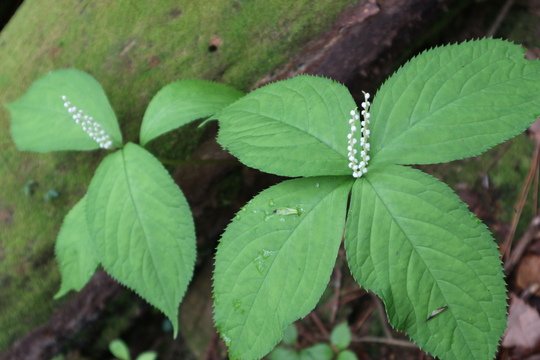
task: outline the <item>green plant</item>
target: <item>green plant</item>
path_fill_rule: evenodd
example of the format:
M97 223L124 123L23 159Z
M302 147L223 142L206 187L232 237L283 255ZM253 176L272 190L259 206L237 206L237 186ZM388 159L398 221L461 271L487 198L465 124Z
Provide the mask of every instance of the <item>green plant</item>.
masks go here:
M164 313L170 319L176 335L178 329L178 306L191 279L195 260L195 232L190 210L183 194L157 159L142 147L155 138L198 117L207 117L238 98L242 93L224 85L197 80L175 82L162 89L151 101L143 118L140 134L141 146L131 143L123 144L118 122L103 89L96 80L86 73L71 68L51 72L35 82L23 97L7 106L12 116L12 135L18 149L40 152L71 150L119 149L105 157L97 169L86 194L65 217L56 244L56 253L62 277L61 287L56 297L62 296L70 290L80 290L89 280L99 264L118 281L133 290ZM50 190L45 197L45 201L57 196L56 191ZM25 192L30 194L34 181L25 184Z
M303 76L271 84L255 90L212 117L220 122L218 141L244 164L273 174L299 178L285 181L260 193L241 209L223 234L217 250L214 279L215 323L233 359L256 359L268 353L281 338L286 327L312 310L326 287L343 238L350 270L360 285L374 292L384 301L389 320L393 327L406 333L427 352L442 359L484 359L493 357L505 326L506 304L505 284L497 247L489 231L445 184L418 170L403 165L439 163L476 155L525 130L540 113L540 63L525 60L523 48L501 40L483 39L433 49L420 54L400 69L378 89L371 108L366 94L361 121L352 97L344 86L328 79Z
M356 355L351 351L347 349L350 344L352 336L347 323L341 323L334 328L330 335L330 345L322 342L300 350L295 350L294 347L296 344L298 334L294 325L290 325L284 332L283 340L281 345L276 347L269 356L270 360L330 360L334 359L339 360L357 360Z
M120 339L116 339L111 341L109 345L109 349L112 354L117 358L121 360L131 360L131 356L129 352L129 349L125 343L125 342ZM157 357L157 353L152 351L147 351L140 354L135 360L155 360Z
M405 165L438 163L473 156L524 131L540 113L540 63L525 60L522 48L501 40L485 39L427 50L402 67L378 90L371 107L367 93L360 114L346 87L326 78L301 76L262 87L245 96L222 85L193 81L173 83L156 95L144 116L140 139L142 145L165 132L199 118L210 116L220 122L218 141L244 164L273 174L300 178L287 180L260 193L243 207L225 230L217 250L214 277L215 323L233 359L254 359L264 356L281 340L285 328L314 308L329 280L340 245L344 240L350 270L360 285L374 292L384 301L391 325L407 334L425 350L442 359L492 358L505 325L506 303L505 286L497 247L488 230L443 182ZM58 238L57 252L64 281L59 294L83 286L99 263L118 280L132 288L165 313L177 329L176 309L191 275L194 257L193 227L185 200L156 159L140 146L130 143L101 162L84 198L68 214ZM99 146L70 121L63 106L84 108L84 114L93 114L109 138L96 138L103 147L122 147L118 125L101 87L89 76L74 70L59 70L36 82L24 97L8 106L13 116L12 135L21 150L92 150Z

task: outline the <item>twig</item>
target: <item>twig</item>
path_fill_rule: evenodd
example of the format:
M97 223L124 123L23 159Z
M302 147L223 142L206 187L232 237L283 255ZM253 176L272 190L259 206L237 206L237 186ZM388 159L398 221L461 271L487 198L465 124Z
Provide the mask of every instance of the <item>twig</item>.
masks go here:
M536 166L536 170L534 179L533 194L533 216L537 216L538 214L538 196L539 188L538 190L539 180L540 170L538 166Z
M522 212L532 181L537 171L538 166L538 162L540 158L540 142L536 142L536 145L527 176L521 190L520 196L516 204L514 209L515 211L513 215L510 230L505 240L504 245L504 250L503 259L506 263L510 256L510 251L512 243L520 216Z
M491 27L486 34L486 37L490 37L494 36L495 32L497 31L508 12L515 1L516 0L507 0L505 4L504 4Z
M509 275L517 264L523 255L527 247L531 241L540 235L540 216L535 216L532 220L527 230L523 235L507 260L504 265L504 270L506 275Z
M331 303L330 323L334 325L339 307L339 303L341 288L342 277L343 251L341 246L337 259L336 264L334 268L334 277L333 282L334 292Z
M310 314L311 319L312 319L321 332L324 336L325 338L329 339L330 335L328 331L324 326L324 325L316 313L317 312L312 311Z
M406 340L402 340L391 338L384 338L369 336L364 336L366 337L354 338L350 341L355 342L366 342L381 343L389 345L396 346L419 349L419 347L415 344L411 342Z
M309 331L303 326L302 322L297 322L293 325L296 327L299 337L298 335L298 340L296 346L299 348L303 348L316 343L321 342L321 340L328 340L326 339L321 339L318 337L314 336L313 331Z
M371 314L375 308L377 306L373 305L369 307L367 311L365 311L363 315L354 325L355 326L351 326L352 331L355 332L359 329L360 329L367 319Z
M386 336L389 340L393 338L392 331L387 319L386 313L383 306L382 301L376 296L372 294L372 298L373 298L376 305L377 311L381 320L381 323Z
M353 288L352 288L345 291L341 294L339 306L343 306L349 303L350 302L367 295L367 292L358 286Z
M198 165L241 165L237 160L221 159L204 159L182 160L177 160L162 158L157 158L161 163L165 165L181 166Z

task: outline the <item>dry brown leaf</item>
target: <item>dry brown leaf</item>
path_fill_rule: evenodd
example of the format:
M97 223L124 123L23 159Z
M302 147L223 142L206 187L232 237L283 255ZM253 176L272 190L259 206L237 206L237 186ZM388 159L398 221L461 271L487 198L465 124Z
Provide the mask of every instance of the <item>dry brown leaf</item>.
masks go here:
M510 295L511 301L508 318L508 326L502 344L502 346L509 348L514 347L524 350L535 348L540 340L540 316L537 310L526 303L520 298L513 294Z
M516 287L521 291L527 289L536 289L534 292L535 295L540 296L540 256L533 254L528 254L521 260L517 270L516 281Z

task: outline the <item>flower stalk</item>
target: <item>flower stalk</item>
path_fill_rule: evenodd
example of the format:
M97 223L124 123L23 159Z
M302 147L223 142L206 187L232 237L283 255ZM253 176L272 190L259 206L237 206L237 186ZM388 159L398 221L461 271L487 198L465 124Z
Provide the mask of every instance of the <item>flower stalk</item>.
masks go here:
M368 127L370 123L370 115L369 110L370 104L369 100L370 96L369 93L363 92L365 100L361 105L362 109L361 113L359 114L357 109L351 110L350 115L349 124L351 127L348 136L348 144L347 148L348 152L349 166L353 171L352 176L355 178L359 178L368 171L367 166L370 159L368 153L370 149L370 145L368 141L370 134ZM360 158L357 157L358 151L354 146L359 142L355 135L358 129L356 125L360 122ZM360 121L360 115L362 116L362 120Z
M76 124L80 125L85 132L98 143L100 148L109 149L113 144L110 137L98 122L94 120L92 116L86 115L83 111L72 105L72 103L67 100L67 95L62 95L61 97L64 102L64 106L71 115Z

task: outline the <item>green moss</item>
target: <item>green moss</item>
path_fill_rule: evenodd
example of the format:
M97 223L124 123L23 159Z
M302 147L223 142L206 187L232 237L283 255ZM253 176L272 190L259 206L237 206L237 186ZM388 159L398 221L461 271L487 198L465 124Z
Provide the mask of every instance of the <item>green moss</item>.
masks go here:
M103 86L118 116L125 139L136 142L144 110L155 93L166 84L182 78L200 78L224 82L245 91L261 77L288 59L333 22L339 12L355 0L325 0L314 2L307 0L278 0L270 2L261 0L187 0L180 3L170 0L113 1L27 0L0 35L0 103L5 104L21 96L33 81L54 69L74 67L92 74ZM36 154L19 152L11 141L9 133L9 113L0 107L0 212L0 271L2 284L0 322L3 326L0 335L0 351L27 331L45 321L53 309L62 303L51 299L59 283L52 248L63 218L72 206L83 196L90 179L104 152ZM185 158L193 148L196 130L172 134L173 139L164 139L163 151L178 152L169 157ZM24 194L24 186L30 178L39 183L31 197ZM44 204L43 196L50 189L57 190L60 196Z

